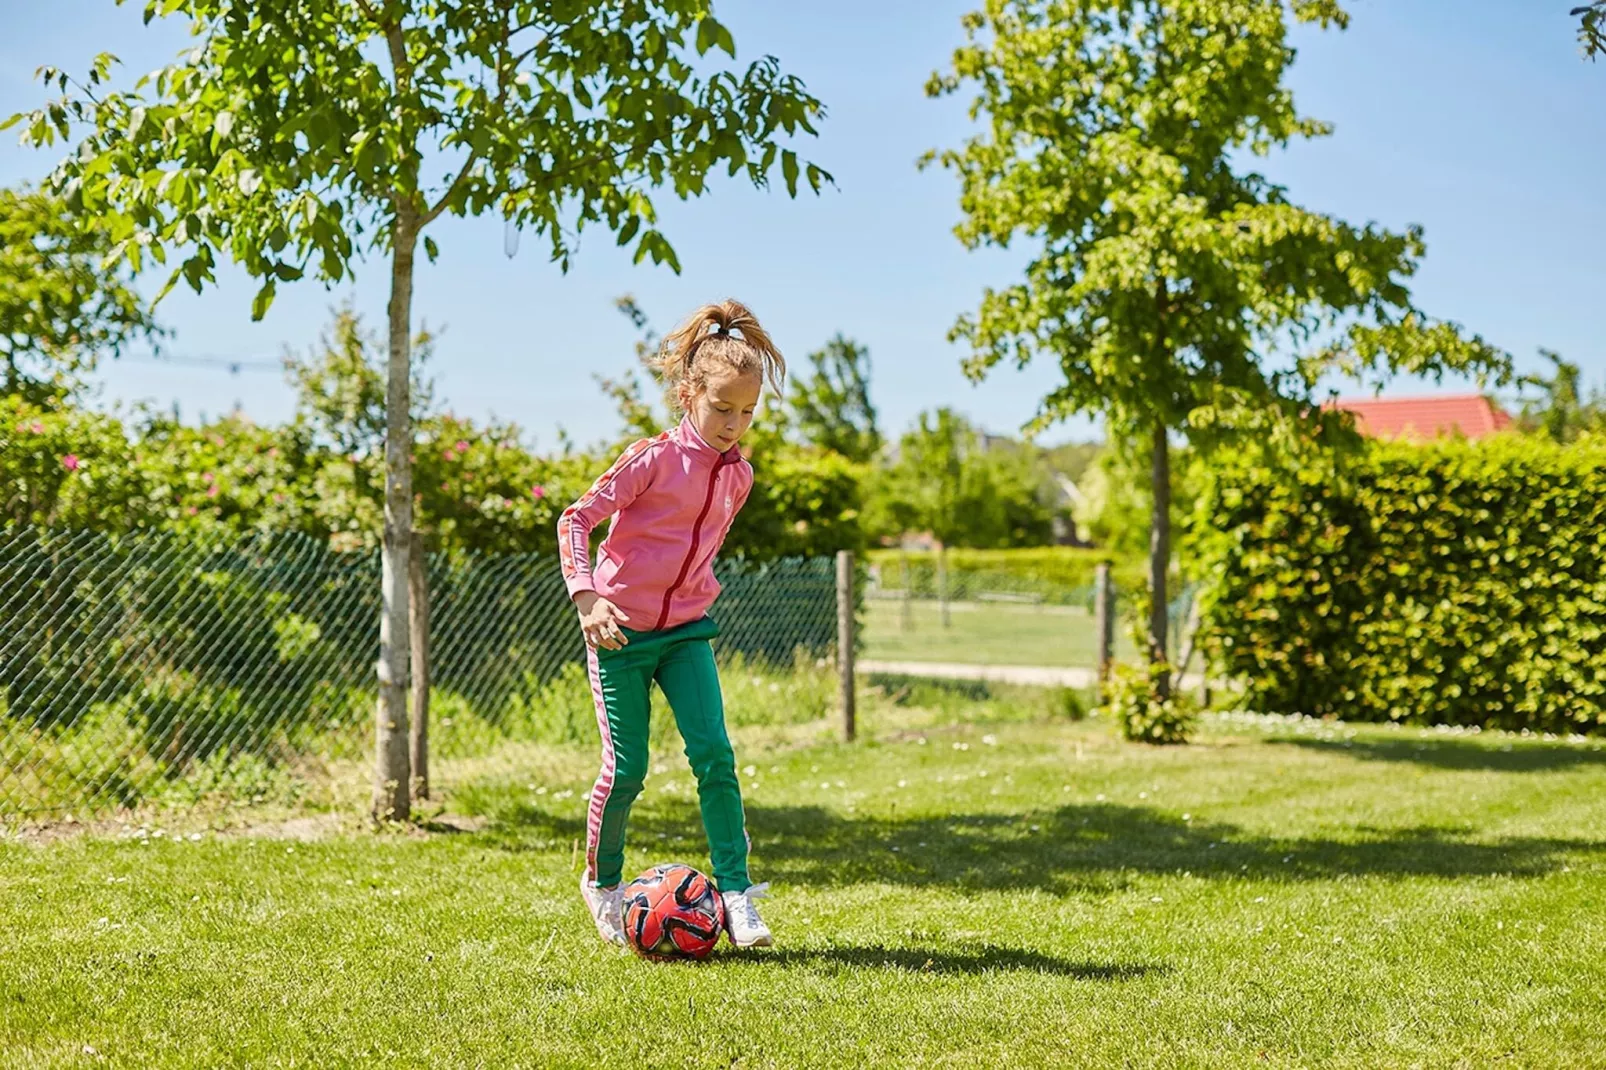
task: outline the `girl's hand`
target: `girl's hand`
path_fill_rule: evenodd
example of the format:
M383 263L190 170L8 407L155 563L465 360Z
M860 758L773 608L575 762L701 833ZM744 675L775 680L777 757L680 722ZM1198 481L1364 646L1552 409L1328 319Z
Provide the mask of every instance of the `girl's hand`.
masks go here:
M620 627L620 623L627 622L630 618L611 602L599 596L593 591L582 591L575 595L574 600L580 619L581 628L587 644L592 647L613 650L621 649L629 643Z

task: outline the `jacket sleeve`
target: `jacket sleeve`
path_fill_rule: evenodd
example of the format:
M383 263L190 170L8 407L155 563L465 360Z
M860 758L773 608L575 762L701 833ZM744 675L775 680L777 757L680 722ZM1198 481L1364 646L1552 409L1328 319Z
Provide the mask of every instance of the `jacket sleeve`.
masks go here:
M558 546L562 573L570 598L582 591L593 590L589 540L592 530L602 521L629 506L651 483L657 451L652 448L658 441L649 439L635 443L597 480L586 494L563 511L557 526Z

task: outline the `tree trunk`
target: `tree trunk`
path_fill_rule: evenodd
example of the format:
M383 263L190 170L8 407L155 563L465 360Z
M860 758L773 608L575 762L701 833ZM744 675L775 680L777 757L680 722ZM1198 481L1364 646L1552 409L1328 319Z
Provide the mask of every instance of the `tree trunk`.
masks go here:
M423 533L414 532L411 540L409 568L410 585L411 673L412 694L410 732L410 769L413 799L426 800L430 797L429 774L429 686L430 602L428 580L428 563Z
M376 763L371 810L374 820L408 820L410 816L410 770L407 698L409 686L410 627L409 589L412 522L410 391L410 328L414 256L419 224L416 211L404 206L393 225L392 284L389 306L389 349L387 373L385 463L386 478L382 562L382 615L380 625L380 656L377 668L379 689L376 717Z
M1150 595L1149 643L1151 664L1157 668L1154 678L1156 695L1163 700L1170 697L1170 672L1166 669L1168 638L1168 606L1167 577L1170 555L1170 495L1168 441L1166 427L1157 423L1152 438L1151 476L1153 504L1150 547Z

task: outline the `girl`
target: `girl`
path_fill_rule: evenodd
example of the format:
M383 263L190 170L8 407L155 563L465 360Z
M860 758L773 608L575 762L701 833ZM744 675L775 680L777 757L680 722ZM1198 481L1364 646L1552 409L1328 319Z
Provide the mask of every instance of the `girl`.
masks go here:
M665 339L655 364L684 417L678 427L632 445L581 499L564 511L557 527L562 570L583 631L603 750L601 771L591 794L582 894L602 938L624 944L621 910L624 838L629 810L642 788L648 764L649 690L655 681L669 702L696 780L715 881L723 897L731 940L739 947L770 946L772 937L753 904L768 888L750 883L747 867L749 844L732 748L725 729L720 686L709 642L719 631L706 612L720 591L711 564L752 487L753 471L736 446L751 424L765 382L780 392L786 362L746 306L731 300L700 309ZM613 520L592 572L588 540L594 526L612 515Z

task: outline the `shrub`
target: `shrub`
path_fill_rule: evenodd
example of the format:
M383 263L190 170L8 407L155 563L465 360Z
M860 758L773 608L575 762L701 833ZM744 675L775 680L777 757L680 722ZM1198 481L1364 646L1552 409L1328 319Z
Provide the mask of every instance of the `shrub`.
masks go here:
M1389 721L1564 732L1600 731L1606 724L1606 444L1600 438L1566 447L1512 435L1476 443L1372 446L1333 479L1311 470L1288 475L1243 458L1218 469L1194 532L1214 583L1205 595L1203 644L1215 664L1244 683L1247 700L1260 711Z
M1140 665L1118 665L1113 667L1108 687L1107 707L1121 729L1123 737L1130 741L1158 745L1185 744L1196 720L1196 712L1187 696L1174 692L1164 700L1156 692L1154 668L1145 662Z

